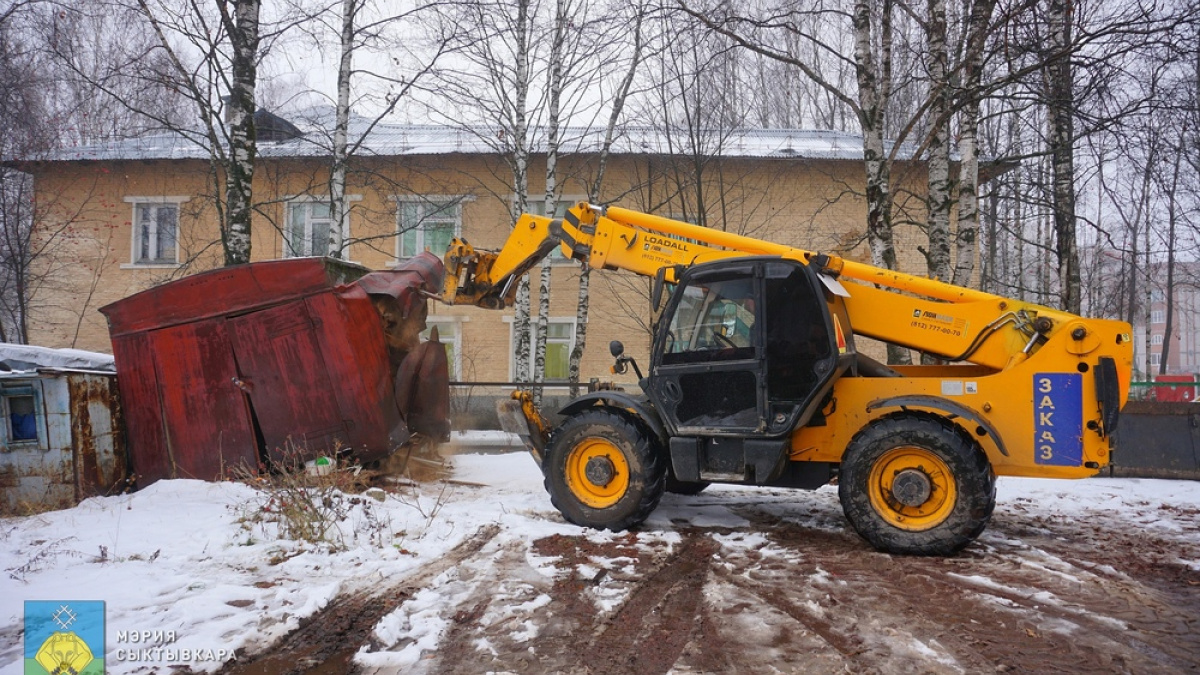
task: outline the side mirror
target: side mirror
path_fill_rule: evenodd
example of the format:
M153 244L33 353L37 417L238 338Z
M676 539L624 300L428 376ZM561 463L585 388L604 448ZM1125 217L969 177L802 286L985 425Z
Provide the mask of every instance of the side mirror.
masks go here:
M651 311L653 314L657 314L661 307L666 273L668 268L662 267L657 270L652 284L650 297Z
M610 342L609 349L610 349L610 353L614 358L618 358L622 356L624 352L623 342L616 340Z

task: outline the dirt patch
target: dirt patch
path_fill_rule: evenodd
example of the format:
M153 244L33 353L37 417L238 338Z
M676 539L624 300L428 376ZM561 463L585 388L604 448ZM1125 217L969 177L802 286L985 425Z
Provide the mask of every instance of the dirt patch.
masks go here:
M368 643L373 629L380 619L394 610L441 573L476 553L497 535L500 529L494 525L481 529L442 558L423 567L420 573L389 587L356 592L338 597L318 613L308 618L295 630L273 647L253 655L242 655L218 671L218 675L340 675L354 671L352 658L362 645Z
M1169 538L1136 528L1114 532L1085 521L1041 517L1017 507L999 509L989 531L963 554L952 558L901 557L876 552L844 526L830 504L784 500L768 493L752 502L737 496L697 499L695 512L724 509L723 525L702 527L703 518L676 518L640 532L555 535L530 541L494 528L479 534L418 576L383 592L342 597L273 649L224 673L324 673L361 671L350 659L360 646L399 650L371 643L371 625L423 589L446 601L435 610L445 629L407 672L464 675L483 672L604 675L686 673L951 673L974 672L1105 673L1174 673L1200 670L1200 572L1186 562L1200 559L1200 544L1188 532ZM1170 514L1187 529L1187 514Z

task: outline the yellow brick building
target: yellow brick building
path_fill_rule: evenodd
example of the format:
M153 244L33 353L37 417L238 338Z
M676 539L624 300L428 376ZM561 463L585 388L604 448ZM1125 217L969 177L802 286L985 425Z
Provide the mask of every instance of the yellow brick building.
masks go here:
M32 344L111 352L106 323L97 308L159 283L222 264L215 195L223 190L204 149L176 136L156 136L63 151L47 160L16 165L35 176L38 242L46 247L36 260L29 321ZM867 261L861 139L834 131L764 130L722 135L716 148L700 156L667 152L667 138L649 129L628 130L614 145L598 200L766 239ZM350 261L383 270L426 248L440 252L451 235L463 236L478 248L499 248L512 226L511 171L500 156L471 131L425 126L377 127L349 168L350 212L343 226ZM317 141L304 136L259 142L252 247L254 261L322 252L323 231L331 226L327 204L329 156ZM623 340L629 353L645 364L649 348L647 280L605 271L593 275L583 378L608 374L610 340ZM526 380L528 375L514 372L512 313L436 305L429 317L453 351L452 380L487 382ZM574 340L579 267L564 260L553 267L549 380L565 376L565 357ZM572 141L559 163L558 186L562 205L586 198L598 167L593 135L567 132ZM916 162L898 162L893 169L893 189L909 201L898 204L908 222L922 222L924 169ZM897 227L897 250L903 271L924 273L924 260L916 247L924 235L913 225ZM529 168L531 210L541 211L546 156L534 153Z

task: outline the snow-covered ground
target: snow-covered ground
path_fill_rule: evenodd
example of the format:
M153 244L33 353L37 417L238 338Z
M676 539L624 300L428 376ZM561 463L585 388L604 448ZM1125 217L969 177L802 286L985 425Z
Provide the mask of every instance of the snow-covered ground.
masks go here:
M453 480L371 495L356 495L337 505L347 513L332 537L342 549L279 539L276 525L264 518L265 494L243 484L181 480L161 481L135 494L90 499L72 509L0 521L0 675L22 673L23 600L103 600L106 604L108 673L165 672L169 663L183 663L198 671L217 669L224 654L259 652L336 598L420 574L428 576L398 610L386 614L374 627L373 646L358 653L358 664L393 670L408 666L437 651L453 620L443 608L458 604L474 589L463 566L431 567L484 529L494 528L502 540L527 543L560 535L616 546L625 541L622 534L587 532L565 523L549 504L538 468L528 455L520 453L455 456ZM1097 531L1139 530L1186 544L1181 550L1200 551L1200 533L1188 524L1200 510L1200 482L1132 479L1049 480L1000 479L996 521L1020 517L1021 528L1040 528L1053 537L1057 524L1085 523ZM778 519L801 520L814 531L845 532L835 487L808 493L714 486L701 496L687 499L669 495L639 535L638 546L671 548L680 542L679 527L710 528L717 545L769 549L737 506L752 503ZM564 572L555 557L527 550L512 567L514 578L500 578L492 593L512 595L509 604L489 606L481 622L508 625L517 640L540 630L525 618L551 600L539 590ZM612 611L624 600L620 590L597 583L595 601L598 612ZM620 577L622 563L619 556L575 570L586 575ZM986 532L977 545L1000 550L1017 536L1014 528ZM506 564L502 548L469 563L478 567ZM1191 572L1200 571L1200 558L1175 560ZM991 580L964 576L966 584L986 589Z

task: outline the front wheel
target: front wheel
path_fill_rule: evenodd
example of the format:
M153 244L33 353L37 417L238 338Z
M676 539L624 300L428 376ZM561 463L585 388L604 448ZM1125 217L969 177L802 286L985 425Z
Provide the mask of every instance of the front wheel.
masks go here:
M861 536L879 550L894 553L924 555L951 555L965 548L984 530L995 506L995 480L989 462L977 443L959 427L933 414L903 413L876 420L857 434L846 449L839 475L839 497L846 517Z
M665 466L659 442L646 427L631 416L604 408L593 408L570 417L552 434L543 465L546 488L554 505L568 521L582 526L619 531L642 523L657 506L664 492Z

